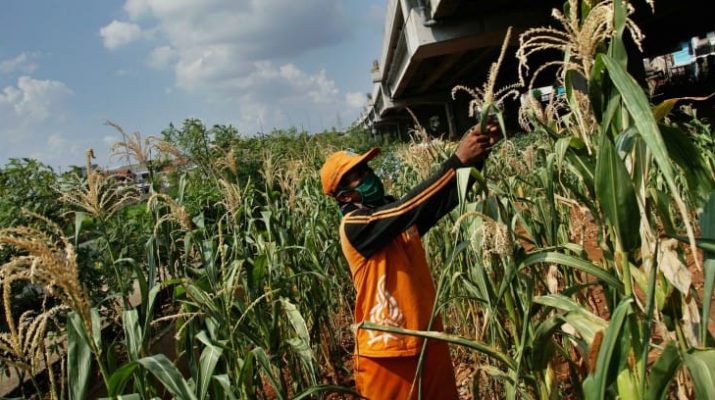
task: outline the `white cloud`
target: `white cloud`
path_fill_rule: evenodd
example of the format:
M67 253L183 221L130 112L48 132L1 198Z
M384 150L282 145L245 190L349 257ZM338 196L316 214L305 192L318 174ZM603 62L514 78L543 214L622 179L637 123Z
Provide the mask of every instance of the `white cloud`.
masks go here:
M313 121L319 121L322 113L333 116L344 109L353 107L348 105L348 100L357 101L342 94L327 70L310 70L293 60L314 50L336 45L349 38L354 28L340 1L329 0L127 0L123 7L131 21L141 21L142 27L132 23L114 21L105 28L118 24L134 25L132 39L113 41L114 48L146 36L150 32L155 32L152 39L158 44L147 56L145 65L157 69L173 68L176 87L211 103L213 109L223 107L239 118L242 130L269 130L275 126L298 124L311 116ZM321 128L323 124L319 123L313 127ZM104 34L106 47L110 48Z
M243 0L127 0L124 7L131 19L149 13L157 23L157 36L165 40L166 45L155 49L147 59L150 66L163 66L176 62L175 71L178 86L188 90L205 89L238 79L253 70L252 66L257 62L268 61L283 63L289 58L303 54L310 50L339 43L350 35L349 25L341 3L333 0ZM114 21L103 29L111 33L110 27L117 31L128 32L130 25L132 34L110 34L106 35L116 39L109 44L105 37L105 47L116 47L129 42L128 36L134 41L141 36L141 28L135 24Z
M100 29L100 34L103 40L104 45L108 50L113 50L135 41L142 37L142 29L136 24L115 20Z
M162 46L160 47L154 48L147 58L147 65L155 69L164 69L175 62L178 58L178 54L177 51L169 46Z
M63 103L68 97L72 95L72 91L62 82L50 80L39 80L26 76L21 76L17 82L17 86L6 86L0 94L0 112L11 110L17 119L24 120L43 121L52 116L56 118L62 116Z
M35 53L22 52L14 58L0 61L0 73L10 74L16 72L26 73L30 73L36 70L38 66L33 60L37 58L39 54Z
M360 109L366 104L367 99L365 94L361 92L350 92L345 94L345 99L348 106L353 108Z
M68 103L74 93L64 83L53 80L41 80L26 76L20 76L15 85L8 86L0 90L0 144L0 163L4 163L9 157L32 157L52 165L57 165L69 162L74 162L79 153L79 146L62 133L70 120L67 116L70 108Z
M147 14L149 10L149 5L148 0L127 0L124 6L124 9L132 20L138 19Z

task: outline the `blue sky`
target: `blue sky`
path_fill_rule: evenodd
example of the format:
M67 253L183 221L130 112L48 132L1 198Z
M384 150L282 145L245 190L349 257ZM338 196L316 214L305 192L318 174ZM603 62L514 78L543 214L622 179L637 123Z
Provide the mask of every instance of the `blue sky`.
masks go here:
M157 135L172 122L179 125L185 118L198 117L206 124L233 124L244 135L292 126L317 131L351 123L359 113L371 86L369 71L373 60L379 56L384 20L385 0L3 0L0 6L0 165L10 158L33 157L58 168L73 164L84 165L84 150L94 147L100 166L109 164L108 149L120 136L103 122L109 120L122 126L128 132L140 131L143 135Z

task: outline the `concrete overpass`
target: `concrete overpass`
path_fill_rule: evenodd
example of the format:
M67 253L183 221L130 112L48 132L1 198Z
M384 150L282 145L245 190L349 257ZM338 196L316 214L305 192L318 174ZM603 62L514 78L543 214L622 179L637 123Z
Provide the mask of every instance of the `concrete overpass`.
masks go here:
M379 59L374 62L371 72L373 89L369 96L368 105L356 123L372 131L406 136L407 130L415 124L405 109L410 108L424 127L433 135L457 136L474 123L467 115L468 96L462 92L455 101L451 99L450 93L453 86L460 84L472 87L479 86L485 81L489 66L496 58L507 28L512 25L512 46L500 72L499 87L516 82L517 78L515 52L519 34L529 28L538 26L557 25L550 15L553 8L561 8L565 0L387 0L382 48ZM715 28L715 20L707 17L701 1L685 0L656 0L656 14L652 13L645 2L636 0L639 12L634 17L646 34L645 56L668 52L681 41ZM632 62L637 76L642 55L634 53ZM516 112L516 104L507 105L508 111Z

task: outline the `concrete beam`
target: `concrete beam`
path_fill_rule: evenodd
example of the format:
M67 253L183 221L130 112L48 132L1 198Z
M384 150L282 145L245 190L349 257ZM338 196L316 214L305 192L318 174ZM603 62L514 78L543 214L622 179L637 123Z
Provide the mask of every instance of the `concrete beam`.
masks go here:
M392 55L397 38L401 30L401 26L403 22L401 2L400 0L387 0L386 9L386 16L383 36L383 40L381 52L381 56L379 60L379 70L382 75L382 80L386 79L387 75L387 68L392 61Z
M460 0L431 0L430 3L432 13L432 17L436 19L451 16L457 7Z
M428 27L423 25L423 19L413 8L404 24L403 33L406 49L402 54L403 60L394 60L389 67L400 70L387 72L387 82L392 98L399 98L408 86L412 77L424 59L471 50L476 48L497 47L502 43L506 29L510 26L515 26L511 40L516 41L520 31L519 26L529 26L537 16L543 14L543 10L525 10L506 12L499 14L492 14L487 17L466 19L449 25Z
M428 78L424 80L416 92L422 92L426 90L432 86L436 82L449 70L460 60L463 54L462 52L457 52L459 53L452 54L446 57L441 63L431 74Z

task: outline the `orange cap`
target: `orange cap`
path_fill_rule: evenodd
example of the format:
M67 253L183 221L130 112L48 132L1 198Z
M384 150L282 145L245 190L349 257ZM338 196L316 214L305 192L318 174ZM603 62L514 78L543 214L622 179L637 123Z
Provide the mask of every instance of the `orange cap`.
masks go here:
M323 192L327 195L334 197L338 188L340 181L345 174L354 167L363 162L366 162L372 159L380 153L380 148L373 148L361 155L348 151L339 151L332 154L327 158L320 171L321 180Z

